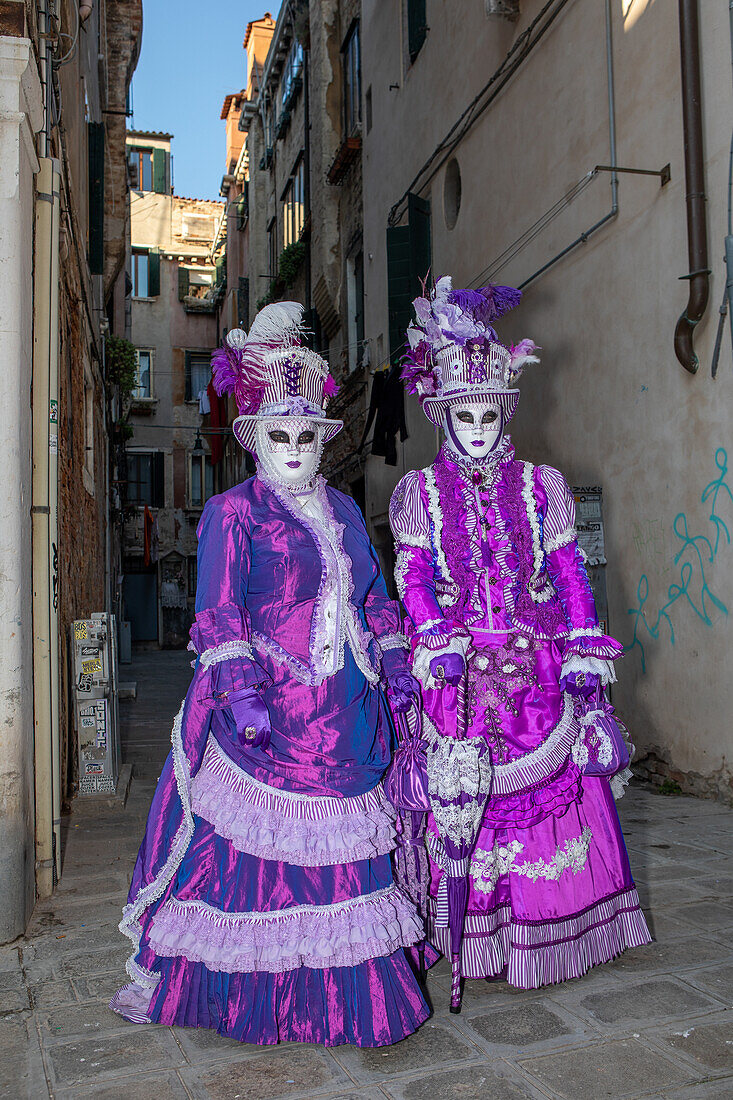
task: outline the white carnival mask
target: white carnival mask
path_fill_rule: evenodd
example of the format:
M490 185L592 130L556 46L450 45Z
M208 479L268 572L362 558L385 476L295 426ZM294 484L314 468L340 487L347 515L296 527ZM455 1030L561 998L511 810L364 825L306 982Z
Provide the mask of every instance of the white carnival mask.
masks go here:
M324 443L322 425L314 419L288 416L265 418L256 423L256 457L267 475L277 482L290 489L305 487L316 477L320 466Z
M448 447L462 459L467 458L477 460L484 459L497 449L503 435L504 425L500 405L487 401L475 401L468 400L454 403L445 411L443 424Z

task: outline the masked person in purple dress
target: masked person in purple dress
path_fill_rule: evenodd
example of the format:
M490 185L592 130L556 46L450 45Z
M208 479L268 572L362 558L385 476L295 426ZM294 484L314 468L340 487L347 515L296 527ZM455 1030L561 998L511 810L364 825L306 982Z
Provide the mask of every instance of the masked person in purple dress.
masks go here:
M301 345L302 305L280 302L259 312L248 335L235 329L212 360L218 391L233 392L241 414L233 425L237 440L257 457L257 475L207 502L199 528L198 586L191 647L197 652L193 680L173 728L172 750L158 783L120 928L135 944L127 969L133 981L118 992L110 1006L129 1020L208 1028L248 1043L272 1043L282 1040L372 1046L391 1044L414 1032L430 1013L405 951L424 936L413 904L394 882L389 855L395 844L394 814L380 786L391 755L393 731L384 692L395 709L410 707L419 687L408 673L398 605L389 598L360 510L353 500L328 487L318 472L323 447L343 426L324 414L335 388L323 358Z
M414 673L422 682L431 807L426 841L430 858L429 939L469 978L505 976L512 985L530 988L575 977L650 938L631 875L614 801L628 779L628 750L602 694L623 647L601 631L574 525L574 499L562 475L553 468L517 460L506 429L520 398L515 383L524 364L538 361L531 340L509 350L500 344L492 322L519 301L519 291L495 286L479 291L454 290L447 276L415 303L416 320L408 330L409 350L403 376L431 422L445 430L446 440L430 467L406 474L392 495L390 516L397 549L396 582L409 617ZM451 935L457 922L463 933L460 953ZM454 900L450 883L468 882ZM461 1008L456 989L452 1010Z

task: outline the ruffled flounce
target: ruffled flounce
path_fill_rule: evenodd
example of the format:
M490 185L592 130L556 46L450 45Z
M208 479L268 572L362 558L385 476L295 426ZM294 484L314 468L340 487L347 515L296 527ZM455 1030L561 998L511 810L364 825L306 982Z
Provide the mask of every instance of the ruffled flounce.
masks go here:
M313 867L335 865L373 858L391 851L396 845L395 814L379 786L361 795L346 798L312 797L280 790L254 780L225 754L214 738L210 736L200 769L192 782L191 801L193 813L210 823L218 835L228 840L237 851L268 860L280 861L299 866Z
M146 1018L165 1025L210 1028L222 1035L247 1043L272 1044L283 1041L309 1042L332 1046L348 1043L365 1047L391 1045L410 1035L431 1015L411 968L402 949L389 956L371 959L354 968L301 969L280 974L262 973L231 974L211 971L203 965L183 958L161 959L158 965L162 979L151 997L147 990L148 1007ZM125 1017L128 998L121 989L109 1006ZM133 1010L139 1013L137 996L131 1001Z
M151 949L160 957L182 956L190 961L203 963L209 970L232 973L261 971L279 973L298 968L354 967L370 959L391 954L398 949L420 942L424 934L414 906L395 884L386 888L330 905L302 905L269 912L228 913L200 901L167 900L153 919L148 938Z
M502 905L487 913L467 913L461 952L462 975L469 978L484 978L505 974L508 982L516 987L530 989L582 976L593 966L608 962L628 948L641 946L652 941L639 901L636 889L632 888L601 900L581 912L562 919L525 922L513 919L510 905ZM445 954L450 955L450 935L448 927L435 926L435 906L431 900L430 939Z
M570 805L578 801L582 793L582 776L576 765L569 758L556 774L546 781L530 789L510 795L491 797L487 802L482 817L482 828L499 829L526 829L551 816L562 817Z

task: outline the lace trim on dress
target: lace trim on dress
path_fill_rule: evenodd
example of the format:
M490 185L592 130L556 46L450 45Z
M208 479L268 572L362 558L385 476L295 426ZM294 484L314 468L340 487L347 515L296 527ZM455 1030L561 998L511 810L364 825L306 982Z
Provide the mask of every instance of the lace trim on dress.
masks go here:
M253 655L251 645L243 640L232 640L220 644L204 651L199 656L200 666L205 670L214 664L223 662L234 658L243 657L251 659Z
M517 863L517 858L526 846L516 839L505 845L497 844L489 851L477 848L472 855L469 872L477 890L487 894L493 891L500 876L510 874L528 878L535 883L539 879L556 882L564 872L571 871L575 876L586 866L592 835L591 827L586 826L579 837L569 839L557 847L551 859L547 861L541 858L531 862Z
M296 679L311 686L319 686L327 678L343 668L347 631L346 613L350 614L353 640L352 651L357 665L370 682L376 684L380 675L369 658L369 646L374 636L361 625L351 600L353 593L353 580L350 561L343 548L343 533L346 526L336 520L327 496L325 479L321 476L316 479L314 494L324 516L324 523L320 522L301 509L290 492L266 476L259 470L257 475L274 494L291 516L309 532L317 547L322 565L321 581L313 612L309 649L311 665L308 669L299 661L288 654L274 641L261 635L253 636L254 641L264 646L273 658L286 664ZM337 624L332 636L326 619L327 587L329 581L335 582L337 589Z
M236 850L264 859L286 862L292 865L312 867L328 866L376 857L392 850L395 845L394 811L386 798L380 785L361 795L344 798L313 796L277 789L256 780L232 761L210 734L201 766L191 784L192 812L213 825L217 835L227 838Z
M563 709L559 721L537 748L508 763L492 765L491 796L514 794L540 783L556 772L568 759L571 749L577 738L579 728L575 717L573 700L566 692L563 697ZM431 745L438 741L444 740L433 724L424 722L423 737ZM470 740L484 740L479 738Z
M386 888L330 905L303 905L267 912L225 912L203 902L170 898L153 919L149 944L162 957L183 957L192 962L200 962L214 972L240 973L258 971L281 973L302 967L321 969L343 966L352 967L368 960L392 954L400 948L419 942L425 936L414 906L395 884Z
M561 677L574 673L597 674L604 685L616 682L617 679L613 663L607 660L591 656L580 656L576 654L572 654L563 660L561 671Z
M429 511L432 545L438 572L447 585L454 585L442 542L443 533L442 514L438 489L434 471L431 467L427 467L422 473L429 504ZM437 602L442 607L456 602L453 593L448 591L438 592L436 594Z
M544 543L544 550L546 554L557 550L573 542L577 537L577 533L575 527L568 527L567 529L556 536L545 540Z
M174 772L183 815L164 866L147 885L140 890L134 900L124 907L122 919L119 924L119 930L133 942L134 954L127 960L126 971L132 979L147 987L154 987L160 979L160 975L151 972L142 967L135 961L140 945L143 930L139 922L142 913L163 895L173 878L185 854L194 831L194 822L190 804L190 767L182 743L182 723L185 705L185 700L174 720L171 737Z
M545 602L552 598L553 588L542 575L544 567L544 553L542 545L542 533L537 511L534 489L534 465L528 462L522 462L522 497L524 502L532 536L533 570L528 585L528 591L533 601L539 603Z
M400 632L393 633L381 636L378 640L379 647L383 652L395 648L410 649L410 643L404 633Z

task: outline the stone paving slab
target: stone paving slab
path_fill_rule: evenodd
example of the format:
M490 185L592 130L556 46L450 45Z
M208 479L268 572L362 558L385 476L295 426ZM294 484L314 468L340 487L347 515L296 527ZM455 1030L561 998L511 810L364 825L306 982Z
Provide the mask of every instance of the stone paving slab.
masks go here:
M543 1091L537 1090L529 1081L521 1079L506 1062L494 1060L415 1078L408 1078L382 1085L382 1094L393 1100L540 1100L548 1095Z
M591 1045L583 1049L520 1061L520 1066L540 1085L549 1090L549 1095L559 1097L563 1100L637 1100L658 1095L660 1088L688 1083L694 1079L694 1073L655 1053L642 1043L632 1038Z

